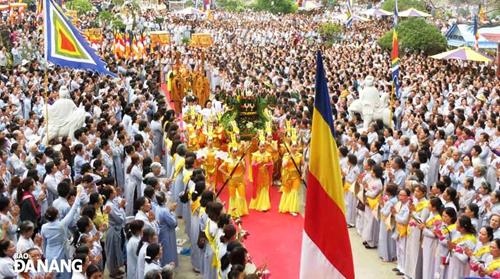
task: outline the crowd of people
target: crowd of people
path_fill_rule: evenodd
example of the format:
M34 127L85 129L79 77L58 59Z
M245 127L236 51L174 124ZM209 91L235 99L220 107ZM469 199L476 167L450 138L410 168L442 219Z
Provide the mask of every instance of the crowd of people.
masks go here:
M379 47L376 41L390 26L390 22L382 20L355 23L352 29L344 29L343 40L330 47L323 46L317 27L332 16L330 12L274 16L263 12L238 14L214 12L212 20L180 17L165 12L147 11L140 15L141 29L156 28L171 31L175 42L140 60L115 59L111 50L113 37L110 27L103 27L104 38L98 52L118 79L47 65L42 57L43 41L41 20L28 10L18 25L9 26L11 47L0 48L0 226L0 275L4 278L101 278L105 270L113 278L173 278L179 271L178 244L179 226L184 227L192 269L206 278L250 278L261 275L248 260L240 220L252 210L273 210L294 215L300 213L302 181L306 176L315 84L315 50L322 49L327 75L344 183L347 225L359 233L367 249L377 249L382 261L397 263L396 274L411 278L459 278L469 276L500 278L500 192L499 185L500 117L500 85L493 65L464 62L434 60L420 53L407 53L401 56L401 98L394 101L392 128L373 121L365 130L360 114L349 114L348 108L365 86L365 76L372 76L379 92L391 93L390 54ZM248 92L274 100L267 106L272 120L252 141L242 141L236 130L225 131L219 120L221 114L231 108L227 103L238 92ZM174 52L180 54L181 67L187 71L204 67L211 89L209 100L201 104L188 89L181 111L175 111L161 87L174 69ZM47 143L42 141L45 131L45 93L50 105L66 94L86 113L85 125L72 134ZM16 274L13 268L16 253L29 255L28 261L82 259L82 272L45 273L41 271ZM212 33L215 43L205 50L205 65L201 65L201 50L184 45L181 39L188 32ZM271 208L269 188L280 185L280 208ZM86 15L79 23L84 27L95 20L95 15ZM222 186L228 193L227 202L217 198ZM48 88L44 84L44 69L48 67ZM157 15L165 18L162 24L154 20Z

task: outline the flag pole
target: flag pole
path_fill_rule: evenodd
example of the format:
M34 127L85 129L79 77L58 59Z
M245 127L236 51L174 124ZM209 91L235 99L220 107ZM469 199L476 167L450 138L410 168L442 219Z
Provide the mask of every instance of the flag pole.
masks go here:
M48 89L48 74L47 70L48 66L48 62L46 58L46 63L44 73L44 77L45 97L45 108L46 128L46 146L49 146L49 123L48 104L48 99L49 101L48 94L49 94Z
M48 56L47 58L48 49L47 51L48 42L44 42L45 46L45 60L44 75L44 79L45 97L44 95L45 103L45 120L46 128L45 132L46 136L46 146L49 146L49 125L48 104L48 96L49 92L48 79ZM42 2L42 11L44 22L43 27L43 31L47 33L46 26L46 19L47 21L45 10L46 9L45 4L43 0L41 0ZM44 34L44 38L46 41L46 37Z

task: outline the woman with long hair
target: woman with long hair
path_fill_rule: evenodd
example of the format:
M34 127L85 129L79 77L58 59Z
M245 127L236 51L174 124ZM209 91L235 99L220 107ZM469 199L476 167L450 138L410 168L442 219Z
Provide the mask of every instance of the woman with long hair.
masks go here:
M142 183L143 179L141 165L141 160L138 154L133 154L131 157L131 161L126 170L126 181L124 193L124 197L127 201L125 211L127 216L134 216L134 210L135 206L134 206L136 199L142 195Z
M153 243L149 245L148 246L146 250L145 261L144 275L151 271L161 271L162 269L160 265L160 260L162 253L162 247L157 243Z
M31 178L26 178L18 185L17 196L17 202L19 206L20 210L19 221L31 221L35 226L35 230L37 230L41 215L41 208L39 204L45 197L44 195L40 195L37 200L32 193L35 189L35 181Z
M150 228L146 228L143 230L143 234L142 238L138 244L136 253L137 257L137 279L142 279L144 276L146 253L147 249L150 244L158 243L158 237L154 230Z
M138 261L136 251L142 235L144 224L143 220L134 220L129 223L127 223L125 227L125 231L127 239L126 249L127 263L127 279L137 279L137 263Z
M109 226L106 235L105 247L106 259L106 265L109 271L111 277L116 277L121 276L122 272L118 269L124 264L122 244L122 232L126 219L125 206L126 200L118 198L114 186L105 186L102 190L102 194L104 198L105 207L110 207L111 209L108 216Z
M205 264L203 274L203 278L206 279L218 278L221 274L221 268L219 255L218 242L219 232L218 223L222 213L223 207L221 203L212 201L207 203L206 212L208 219L206 223L204 231L207 241L205 246L204 263Z
M458 218L456 229L459 233L450 241L448 241L448 247L450 251L451 255L449 266L446 278L450 279L468 277L470 273L469 260L468 255L464 252L468 249L472 249L476 246L477 240L475 235L476 231L469 217L463 215Z

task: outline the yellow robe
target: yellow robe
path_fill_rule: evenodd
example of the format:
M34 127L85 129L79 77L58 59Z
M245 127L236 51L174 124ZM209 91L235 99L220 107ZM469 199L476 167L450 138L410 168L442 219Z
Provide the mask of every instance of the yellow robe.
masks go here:
M207 148L207 154L205 159L203 163L203 167L206 173L206 179L208 183L209 189L213 190L216 184L217 166L217 158L215 157L217 149L213 148Z
M252 166L256 164L258 165L258 170L257 177L258 181L254 181L254 187L258 187L253 191L256 191L256 195L254 199L253 197L250 202L250 209L254 209L260 211L266 211L271 208L269 192L272 177L272 173L269 173L268 164L273 162L271 154L267 152L260 153L262 152L257 151L257 152L252 153L252 158L251 160Z
M301 175L296 169L294 162L300 168L302 160L302 154L298 153L293 155L293 162L289 152L283 156L282 171L282 194L279 206L279 212L284 213L290 212L291 213L295 213L299 212L300 203L299 194L300 187L301 183Z
M245 178L245 166L241 163L237 166L238 162L238 158L228 158L221 166L222 170L229 175L233 170L236 166L236 168L232 177L228 182L229 196L228 212L232 217L237 218L248 214L248 209L246 200L245 185L244 176Z

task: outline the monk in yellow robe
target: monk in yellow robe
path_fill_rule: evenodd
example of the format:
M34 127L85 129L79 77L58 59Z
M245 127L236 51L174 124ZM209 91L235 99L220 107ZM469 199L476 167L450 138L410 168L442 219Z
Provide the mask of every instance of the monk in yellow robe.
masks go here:
M232 147L229 157L220 165L219 169L221 173L223 173L226 179L230 176L234 169L234 173L228 182L229 195L229 199L228 212L232 217L237 218L248 214L248 210L247 206L245 188L245 163L243 159L238 165L239 158L237 155L239 149Z
M260 211L265 211L269 210L271 206L270 201L269 190L272 183L273 164L272 155L266 151L266 143L261 141L259 144L258 151L252 153L251 163L252 165L253 187L253 193L252 198L250 204L250 209L254 209Z
M282 176L282 194L281 199L279 205L279 213L290 213L295 216L299 212L300 204L299 194L301 182L301 174L297 169L297 167L300 168L303 162L302 155L299 148L296 143L291 146L291 153L293 154L287 153L285 154L282 161L282 168L281 172Z

